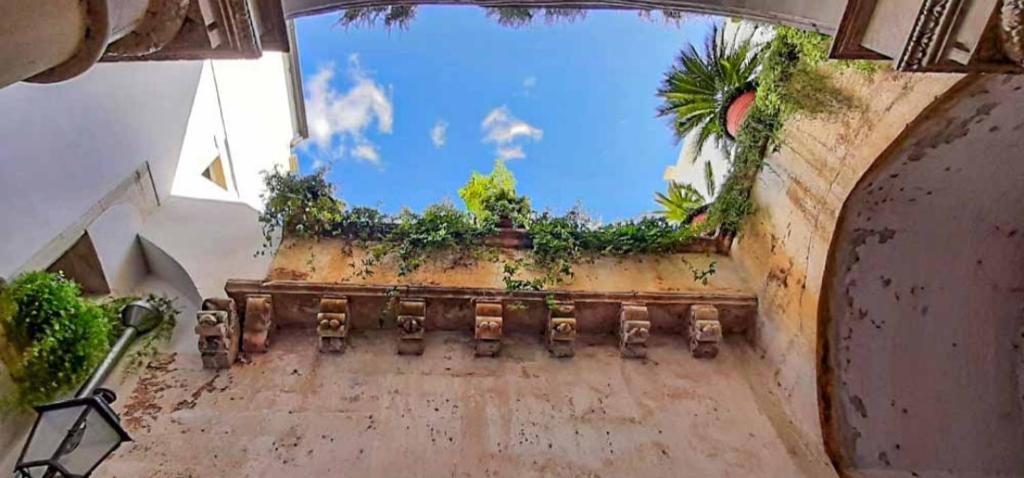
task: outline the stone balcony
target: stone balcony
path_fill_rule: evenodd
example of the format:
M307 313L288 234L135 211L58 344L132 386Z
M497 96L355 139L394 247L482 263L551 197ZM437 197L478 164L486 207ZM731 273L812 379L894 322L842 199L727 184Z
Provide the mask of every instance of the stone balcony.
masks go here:
M435 332L463 332L476 338L477 355L498 355L503 337L512 333L535 337L556 356L572 357L576 337L616 337L623 357L644 358L647 339L654 334L673 338L696 356L714 358L723 334L743 335L751 332L757 313L757 297L746 290L729 257L711 252L717 248L714 240L702 240L675 254L639 257L597 259L577 265L573 279L549 291L509 291L502 284L502 264L524 256L516 247L499 248L495 255L471 259L453 257L436 259L403 278L388 264L381 264L370 274L360 273L366 250L339 240L288 241L278 250L266 279L230 279L225 288L231 302L207 302L208 327L200 326L200 332L211 344L206 354L234 355L231 344L241 344L241 352L258 353L273 349L273 335L281 328L303 329L320 338L320 351L341 353L359 332L392 331L396 336L396 352L421 355L427 334ZM695 277L691 269L706 268L714 261L715 272L705 283ZM229 365L221 358L207 366L223 367ZM214 320L212 313L219 310L220 319ZM515 245L507 237L500 243Z

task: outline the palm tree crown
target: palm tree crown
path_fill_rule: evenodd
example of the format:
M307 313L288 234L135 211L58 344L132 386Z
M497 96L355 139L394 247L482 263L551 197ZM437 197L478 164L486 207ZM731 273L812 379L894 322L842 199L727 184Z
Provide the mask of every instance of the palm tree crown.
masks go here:
M678 141L692 132L692 141L696 142L694 150L696 156L709 140L723 150L731 138L725 128L724 113L732 101L745 92L753 90L760 61L759 49L747 38L727 37L724 29L717 25L712 28L702 51L693 45L682 51L677 60L665 77L658 93L664 102L658 109L658 116L671 116L671 126Z
M686 221L692 213L700 208L704 205L705 201L704 197L691 185L672 181L669 183L667 193L656 192L656 202L664 208L656 213L664 217L670 222L681 223Z

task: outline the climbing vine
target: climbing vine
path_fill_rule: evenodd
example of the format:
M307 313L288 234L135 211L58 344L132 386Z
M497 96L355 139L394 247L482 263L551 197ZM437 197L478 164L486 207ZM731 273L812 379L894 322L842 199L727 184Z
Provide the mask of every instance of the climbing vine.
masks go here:
M448 203L429 206L421 213L405 210L393 216L371 208L360 207L345 210L343 201L334 198L335 189L322 180L324 172L316 172L313 179L288 172L275 171L266 175L267 202L287 207L268 207L261 218L266 237L274 237L280 232L297 237L333 237L364 243L370 253L361 265L360 275L372 275L376 267L387 261L393 261L400 276L409 275L438 254L449 253L460 258L477 259L487 248L485 239L496 234L501 226L524 229L530 238L526 256L503 264L503 281L509 290L541 290L574 278L574 265L582 261L607 256L626 256L634 254L665 254L679 251L703 233L714 230L706 225L674 224L661 217L644 218L601 225L591 220L577 207L562 215L532 210L528 199L515 193L513 177L500 171L503 165L499 162L494 173L487 177L476 173L459 195L470 197L474 207L467 213ZM302 205L303 198L315 202L315 208ZM525 279L521 274L530 271L535 278ZM287 199L277 199L278 194L284 194Z
M730 171L709 210L708 223L720 226L725 233L738 233L744 219L756 210L750 194L767 154L778 148L782 142L781 133L785 122L795 115L802 114L811 116L830 113L854 106L854 100L836 86L828 74L820 69L827 59L830 40L828 36L787 27L776 27L774 36L763 49L761 55L761 68L757 81L757 97L737 136ZM884 67L882 63L869 61L828 61L828 65L841 69L850 69L871 75Z
M696 214L677 214L671 222L664 217L648 217L602 225L590 220L579 208L562 215L533 210L527 197L517 194L515 179L502 161L498 161L489 175L474 172L465 186L458 191L466 206L466 213L451 204L430 205L421 214L406 210L394 216L366 207L347 209L344 202L335 197L335 188L325 180L325 170L306 176L275 171L266 175L266 209L260 218L268 246L279 231L298 238L333 237L367 243L370 253L361 271L368 276L382 261L395 260L399 275L410 274L434 256L447 251L470 257L485 248L485 239L502 227L525 228L531 241L526 256L502 264L503 281L509 290L540 290L573 279L575 264L598 257L672 253L706 233L737 234L744 219L755 210L750 192L767 154L780 145L779 135L786 120L797 113L820 114L831 108L848 106L848 99L818 67L827 59L828 37L779 26L773 39L761 50L756 99L737 137L730 172L711 206L693 208L693 212L708 211L703 221L692 222ZM687 262L695 280L704 283L717 271L715 261L701 269ZM836 62L841 67L870 73L880 68L875 62ZM523 278L527 271L534 278Z

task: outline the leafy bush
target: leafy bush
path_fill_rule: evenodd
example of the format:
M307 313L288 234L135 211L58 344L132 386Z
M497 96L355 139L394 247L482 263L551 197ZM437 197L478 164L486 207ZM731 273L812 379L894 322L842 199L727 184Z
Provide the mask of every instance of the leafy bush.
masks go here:
M2 400L5 408L33 406L48 402L80 385L94 370L124 330L120 315L121 308L139 297L114 298L101 303L96 303L81 297L78 285L59 274L32 272L21 275L9 284L0 288L0 356L5 364L16 387L14 394ZM153 354L158 343L170 339L178 312L170 299L151 295L146 298L164 318L155 330L138 339L128 358L128 371L138 368Z
M501 190L494 194L484 198L481 205L484 212L483 216L486 221L494 222L503 227L526 227L529 223L532 210L529 199L523 196L516 195L514 191Z
M330 235L342 217L345 204L334 197L335 187L326 181L326 170L322 169L305 176L276 169L270 172L264 172L264 181L267 191L263 196L265 207L259 219L263 226L265 249L272 246L274 232L279 231L301 237L318 237Z
M4 334L3 358L16 388L14 397L10 397L14 405L33 406L47 402L79 385L103 359L110 346L111 327L102 307L81 299L79 286L60 275L41 272L33 272L19 276L0 292L8 315L0 316L0 330Z
M355 207L342 213L340 218L331 230L331 235L352 240L365 241L374 241L383 239L394 228L393 219L376 209L365 207Z
M380 244L372 249L369 267L389 255L396 255L398 260L399 275L406 275L416 270L430 256L441 251L455 251L468 252L476 249L483 244L483 239L494 232L492 227L478 225L469 214L459 210L450 204L440 204L427 207L421 215L408 210L404 211L397 216L397 223Z
M503 219L518 220L522 221L523 206L525 206L525 216L529 216L529 203L527 199L516 194L516 179L501 159L495 161L493 171L486 176L474 171L465 185L458 190L458 194L465 204L466 208L479 222L496 221ZM501 216L507 213L511 216Z

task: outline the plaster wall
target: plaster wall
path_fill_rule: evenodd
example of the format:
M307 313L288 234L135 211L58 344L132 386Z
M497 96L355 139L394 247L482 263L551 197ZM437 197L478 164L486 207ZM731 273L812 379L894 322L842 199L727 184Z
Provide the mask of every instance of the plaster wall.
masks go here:
M822 300L823 371L820 379L825 391L826 440L844 470L866 477L899 476L950 477L1024 476L1024 391L1021 387L1024 351L1024 237L1024 170L1021 108L1024 104L1024 79L1017 77L984 76L935 107L894 144L857 185L844 206L829 260Z
M0 90L0 149L0 223L4 234L0 246L0 276L9 277L54 237L76 221L148 160L157 194L165 198L170 190L185 125L202 64L193 62L135 64L100 64L71 81L54 85L16 84Z
M227 279L238 277L264 277L268 272L271 257L267 255L256 256L264 239L258 219L258 212L246 204L179 197L172 197L157 211L147 219L140 232L143 241L162 250L165 254L173 258L194 282L194 287L200 297L225 297L224 286Z
M821 438L816 380L816 344L819 294L826 257L842 204L861 176L907 125L927 106L959 81L959 76L885 73L871 75L849 72L836 77L837 84L856 99L854 107L840 113L818 118L796 118L787 124L782 148L769 156L753 190L756 212L744 225L733 247L732 256L759 297L759 313L756 342L773 385L786 407L789 417L813 445L820 448Z
M315 282L380 285L406 284L415 285L504 289L502 264L525 256L522 251L502 249L495 255L484 254L475 259L460 256L452 257L439 257L404 277L397 276L397 264L389 260L372 268L372 275L361 274L367 253L365 249L335 239L309 240L296 240L288 239L275 255L268 278L272 280L300 280ZM702 292L746 293L748 290L742 277L729 257L713 254L688 253L624 258L601 258L590 262L584 261L574 266L575 277L556 288L572 291L611 292L630 291L669 292L691 291ZM714 261L716 272L705 284L695 279L687 263L699 270L705 269ZM519 278L530 279L537 276L524 268Z
M292 122L292 110L289 98L291 91L287 81L288 54L267 52L258 60L217 60L204 62L176 169L172 194L190 198L243 202L256 209L263 207L260 196L264 189L260 172L278 167L287 170L293 142L297 135ZM227 187L223 188L201 175L218 156L222 161Z

